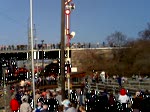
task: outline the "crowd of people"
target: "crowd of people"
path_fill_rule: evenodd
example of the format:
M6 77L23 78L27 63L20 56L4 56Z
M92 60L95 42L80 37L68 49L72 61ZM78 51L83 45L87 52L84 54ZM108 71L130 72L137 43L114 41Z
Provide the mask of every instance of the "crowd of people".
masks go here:
M97 42L99 43L83 43L77 42L79 43L71 43L70 46L72 48L95 48L106 47L104 46L108 47L104 42L102 43ZM4 51L7 50L5 51L10 50L27 50L29 46L27 45L0 45L0 50L2 51ZM57 44L51 43L47 44L43 44L43 48L46 49L60 49L60 43L55 43ZM34 48L37 49L41 49L42 48L42 44L38 44L36 45L35 43Z
M67 94L67 90L66 93L66 98L63 102L62 98L61 91L59 88L55 90L46 89L42 90L37 89L35 95L35 102L36 108L33 108L33 95L31 90L24 90L26 89L22 87L15 91L13 92L11 97L10 104L10 108L11 112L45 112L77 112L77 107L78 101L76 98L78 97L75 91L71 92L70 96L71 100L69 100ZM84 112L84 106L81 106L81 104L78 108L81 111L79 112Z
M65 100L62 100L62 95L61 90L60 88L54 89L45 89L41 90L37 89L35 95L35 102L36 108L33 108L33 97L32 90L26 90L22 87L19 89L14 91L12 94L10 102L10 108L11 112L62 112L149 112L150 110L150 94L148 90L144 91L137 91L136 90L135 95L131 95L129 91L128 91L124 88L119 88L121 89L116 92L112 91L108 91L107 88L103 90L97 90L99 91L94 90L78 89L74 89L70 92L70 96L68 98L68 93L66 89Z

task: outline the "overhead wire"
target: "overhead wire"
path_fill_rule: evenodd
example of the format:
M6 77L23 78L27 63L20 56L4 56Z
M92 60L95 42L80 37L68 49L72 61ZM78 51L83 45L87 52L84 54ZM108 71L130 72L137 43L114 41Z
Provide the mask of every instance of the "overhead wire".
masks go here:
M0 8L0 16L5 18L6 19L10 21L8 22L11 22L21 26L25 26L26 28L26 25L18 22L17 20L5 13L4 14L5 10L4 12L2 8Z

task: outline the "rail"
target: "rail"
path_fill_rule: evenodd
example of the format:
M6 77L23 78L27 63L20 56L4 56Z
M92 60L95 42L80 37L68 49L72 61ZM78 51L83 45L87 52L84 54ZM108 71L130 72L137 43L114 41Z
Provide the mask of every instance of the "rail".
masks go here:
M96 43L98 44L92 43L72 43L70 46L71 49L79 49L94 48L118 48L116 47L110 46L102 44ZM20 50L25 51L30 49L30 46L28 45L0 45L0 51L16 51ZM60 49L60 44L43 44L43 48L44 50L55 49ZM41 50L42 48L42 44L37 44L39 45L34 45L34 50Z
M150 81L144 82L130 81L132 82L124 83L123 82L123 87L128 90L131 94L136 94L134 93L138 90L149 90L150 92ZM119 88L120 88L117 82L113 82L109 83L105 82L107 83L93 83L89 86L91 86L91 89L104 90L106 88L108 89L106 90L113 91L119 90Z

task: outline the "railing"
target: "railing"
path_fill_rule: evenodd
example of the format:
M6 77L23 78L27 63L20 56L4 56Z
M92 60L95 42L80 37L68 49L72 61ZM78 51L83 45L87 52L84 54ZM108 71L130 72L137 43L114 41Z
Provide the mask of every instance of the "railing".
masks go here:
M123 83L122 86L126 88L128 90L129 90L130 93L134 93L138 90L150 90L150 81L148 81L150 80L141 82L139 81L131 81L131 80L127 83ZM113 81L113 82L106 83L108 82L103 83L99 82L100 83L92 83L91 85L91 89L105 90L103 89L107 88L109 90L115 90L113 91L118 90L119 90L120 87L119 87L118 83Z
M70 48L95 48L110 47L103 44L95 43L97 44L93 43L72 43L70 46ZM31 46L25 45L0 45L0 51L7 51L22 50L26 50L31 49L29 47ZM43 44L43 49L60 49L60 44ZM42 44L37 44L39 45L34 45L34 49L37 50L42 49Z

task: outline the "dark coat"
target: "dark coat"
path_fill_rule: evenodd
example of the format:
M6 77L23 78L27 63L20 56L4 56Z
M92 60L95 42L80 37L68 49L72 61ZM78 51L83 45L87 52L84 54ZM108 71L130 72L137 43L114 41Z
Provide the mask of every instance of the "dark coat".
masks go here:
M132 99L133 101L132 108L135 109L141 109L141 103L142 99L143 98L137 97Z
M42 110L40 111L42 112L49 112L49 110L44 110L46 109Z

